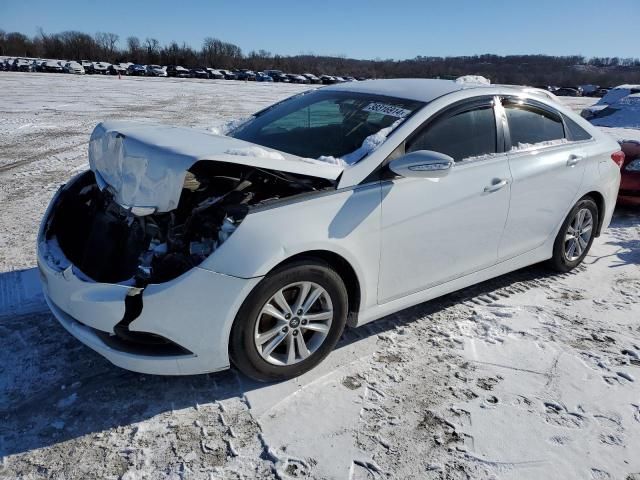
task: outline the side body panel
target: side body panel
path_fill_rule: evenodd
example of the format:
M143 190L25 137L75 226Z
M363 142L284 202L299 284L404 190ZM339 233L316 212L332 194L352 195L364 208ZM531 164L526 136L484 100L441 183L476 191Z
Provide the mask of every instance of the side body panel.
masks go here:
M456 163L445 177L437 179L400 179L383 185L382 216L382 239L380 277L378 295L380 304L496 264L498 247L508 213L511 176L505 154L490 159ZM484 189L503 180L508 181L507 185L496 191L488 192Z
M499 250L499 259L506 259L516 256L539 247L565 218L567 208L571 208L582 183L585 169L585 150L572 144L529 149L521 152L517 151L509 153L509 163L513 179L511 190L511 198L508 218Z

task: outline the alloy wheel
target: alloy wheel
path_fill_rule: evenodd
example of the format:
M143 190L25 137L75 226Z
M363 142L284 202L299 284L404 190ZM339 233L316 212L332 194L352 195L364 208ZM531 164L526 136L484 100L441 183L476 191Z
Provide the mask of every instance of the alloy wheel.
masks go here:
M568 261L572 262L580 258L587 247L593 233L593 216L591 212L588 208L582 208L576 212L568 226L565 234L564 249L564 253L565 257Z
M313 282L297 282L288 285L276 292L264 305L259 313L254 332L254 341L256 349L264 360L273 365L286 366L301 362L317 351L327 338L333 319L333 307L330 296L324 288Z

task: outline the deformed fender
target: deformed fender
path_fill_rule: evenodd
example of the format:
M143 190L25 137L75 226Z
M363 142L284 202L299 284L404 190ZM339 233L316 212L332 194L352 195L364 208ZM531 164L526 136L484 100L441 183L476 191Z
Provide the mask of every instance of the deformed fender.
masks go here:
M332 252L344 258L352 267L355 272L361 287L361 309L376 303L380 253L381 191L380 182L320 195L300 201L289 202L279 206L250 213L233 234L217 251L201 264L201 268L243 278L263 276L280 263L297 254L317 250Z
M229 367L228 345L231 328L236 315L243 301L261 278L244 279L213 272L197 267L173 280L162 284L153 284L146 287L142 294L143 306L140 314L129 326L129 330L153 333L160 335L193 352L207 366L200 371L212 371Z

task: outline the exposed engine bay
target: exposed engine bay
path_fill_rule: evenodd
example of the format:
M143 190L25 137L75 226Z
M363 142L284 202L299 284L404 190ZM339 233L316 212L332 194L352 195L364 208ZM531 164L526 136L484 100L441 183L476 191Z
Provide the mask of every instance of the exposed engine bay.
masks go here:
M292 196L334 187L333 181L236 164L208 161L201 161L194 164L187 172L177 208L165 213L140 212L117 204L109 187L100 190L93 171L88 171L64 188L48 220L45 232L46 242L57 247L72 264L92 281L125 284L142 288L149 284L166 282L197 266L228 239L252 208Z

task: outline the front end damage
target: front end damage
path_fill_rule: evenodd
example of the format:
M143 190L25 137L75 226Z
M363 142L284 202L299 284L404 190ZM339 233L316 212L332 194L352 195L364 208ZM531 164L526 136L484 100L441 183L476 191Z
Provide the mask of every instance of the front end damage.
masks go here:
M144 373L177 374L203 373L228 367L227 341L232 322L243 300L260 278L242 279L212 272L201 267L201 263L229 239L252 209L280 201L284 198L321 191L335 186L332 180L276 170L270 170L244 163L194 159L189 168L174 176L183 179L177 204L166 208L155 206L122 204L122 189L130 188L124 176L118 190L104 179L109 175L99 169L87 171L60 189L50 206L42 225L38 242L38 261L46 299L57 318L72 334L119 366ZM153 192L154 198L162 198L161 192Z

